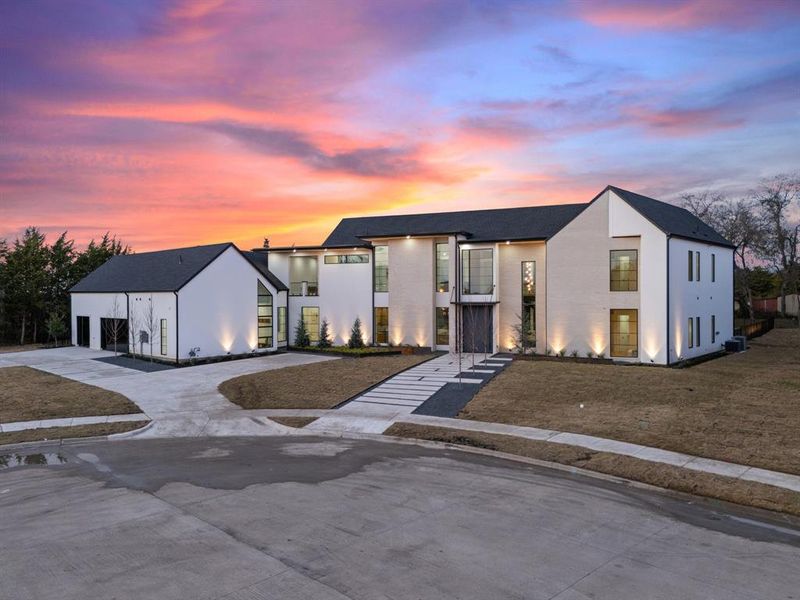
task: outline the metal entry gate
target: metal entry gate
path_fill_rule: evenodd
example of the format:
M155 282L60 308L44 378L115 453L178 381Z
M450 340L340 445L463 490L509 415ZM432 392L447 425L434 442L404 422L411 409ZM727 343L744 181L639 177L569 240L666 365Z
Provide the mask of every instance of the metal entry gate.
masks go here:
M462 308L462 351L470 353L493 353L493 305L476 305L464 304Z

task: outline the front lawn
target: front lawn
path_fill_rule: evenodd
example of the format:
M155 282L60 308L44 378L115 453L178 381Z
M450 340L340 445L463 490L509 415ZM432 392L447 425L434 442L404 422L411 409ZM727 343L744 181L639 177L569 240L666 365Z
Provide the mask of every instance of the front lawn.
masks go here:
M141 412L140 408L121 394L24 366L0 368L0 423L86 416L98 416L137 413Z
M43 428L33 429L11 432L0 433L0 445L14 444L28 442L98 436L104 436L131 431L142 427L147 424L147 420L133 421L91 424L65 427Z
M433 355L395 355L354 359L346 358L278 369L240 376L223 382L218 389L228 400L246 409L329 409L388 377L431 358Z
M587 434L800 475L800 329L776 329L750 342L750 350L683 369L635 366L579 364L544 361L516 361L484 387L464 409L459 418L527 426Z

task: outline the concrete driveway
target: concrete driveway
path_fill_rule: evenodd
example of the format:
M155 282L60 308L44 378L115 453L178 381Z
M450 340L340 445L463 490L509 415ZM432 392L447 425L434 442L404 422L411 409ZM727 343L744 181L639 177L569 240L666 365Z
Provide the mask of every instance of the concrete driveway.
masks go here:
M144 440L87 443L25 449L26 457L6 457L5 464L53 462L55 466L22 466L0 470L0 596L9 600L111 598L267 600L316 599L425 599L676 600L796 598L800 585L800 532L790 520L766 520L756 511L727 512L715 506L561 472L473 454L392 443L299 437Z
M81 347L62 348L13 353L0 355L0 367L20 365L28 366L123 394L138 405L155 423L144 435L169 435L173 433L181 435L219 434L254 435L283 432L285 428L265 419L255 419L235 414L241 409L229 401L216 390L221 382L239 375L328 360L336 358L302 353L287 353L148 373L102 362L94 359L114 356L111 352L93 350Z

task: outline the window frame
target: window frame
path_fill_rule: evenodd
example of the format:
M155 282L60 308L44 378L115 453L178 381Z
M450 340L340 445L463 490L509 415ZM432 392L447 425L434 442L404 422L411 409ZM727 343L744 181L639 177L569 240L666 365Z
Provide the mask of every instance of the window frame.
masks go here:
M374 245L373 251L374 255L373 268L373 293L389 293L389 244ZM381 255L379 258L379 249Z
M301 306L301 319L303 320L309 339L313 344L319 341L320 326L321 322L320 319L320 310L319 306ZM316 328L311 328L309 324L310 319L307 319L306 314L307 309L309 311L316 310Z
M435 326L436 346L449 346L450 342L449 317L449 307L435 307ZM441 327L441 323L444 323L444 328ZM440 337L441 334L444 337Z
M712 252L711 257L711 282L716 282L716 254Z
M536 344L536 261L531 260L529 261L521 261L520 266L521 317L522 337L521 341L525 348ZM533 295L526 295L527 276L526 269L526 265L531 265L531 274L532 280L529 284L533 291ZM532 318L528 319L530 313ZM529 327L525 326L530 323Z
M688 328L687 332L688 348L691 349L694 347L694 321L693 317L688 317Z
M609 351L611 357L616 358L639 358L639 344L638 317L639 309L609 309L610 338ZM623 321L619 319L615 320L615 313L619 316L623 316L623 313L627 313L628 318L627 322L629 329L628 333L615 332L615 323L622 323ZM628 337L633 336L636 345L629 344L622 344L618 341L615 342L615 336L627 335ZM629 331L632 323L634 331ZM621 350L626 347L628 350ZM633 316L633 321L629 318Z
M698 251L695 252L696 256L695 279L695 281L700 282L701 280L701 253Z
M287 331L288 327L287 318L287 306L277 306L277 340L278 344L287 342Z
M160 318L160 352L162 356L166 356L168 353L168 326L166 318Z
M325 254L323 262L325 264L369 264L369 254ZM328 260L330 259L336 259L334 260Z
M274 341L274 298L272 294L265 284L257 279L257 322L257 349L261 350L272 348ZM269 314L261 314L262 307L269 307ZM261 320L263 318L268 319L267 324L262 325ZM262 298L269 298L269 302L262 301ZM262 329L264 334L262 336Z
M695 319L695 335L696 337L695 342L695 346L700 349L701 345L701 321L698 315Z
M694 281L694 259L693 254L695 253L691 250L688 250L688 281Z
M449 278L450 254L450 246L448 241L439 241L434 243L434 253L435 263L434 267L435 275L434 288L436 293L447 293L450 291ZM445 246L446 258L441 258L440 246ZM442 265L443 267L443 280L442 277Z
M461 250L461 263L462 295L491 296L494 291L494 248L471 248ZM491 266L490 277L488 285L488 291L473 291L472 287L473 283L471 275L472 257L472 253L488 253L489 257L489 263ZM465 254L467 258L465 261Z
M609 290L612 292L638 292L638 249L611 249L609 252ZM633 283L634 287L630 289L630 279L618 278L617 283L627 282L628 286L627 289L615 289L614 268L614 257L615 253L633 253L633 260L635 263L635 267L624 271L620 270L616 272L629 274L633 272Z
M298 256L289 256L289 291L288 295L293 297L314 296L319 296L319 265L318 256L312 255L302 255ZM315 265L315 280L303 280L295 281L292 272L292 262L304 259L313 261ZM303 283L306 283L306 294L302 293ZM297 287L299 284L299 292Z
M716 343L716 318L715 314L711 314L711 343L714 344Z
M373 313L375 336L375 344L382 345L389 345L389 307L381 307L375 306ZM380 318L378 314L382 315Z

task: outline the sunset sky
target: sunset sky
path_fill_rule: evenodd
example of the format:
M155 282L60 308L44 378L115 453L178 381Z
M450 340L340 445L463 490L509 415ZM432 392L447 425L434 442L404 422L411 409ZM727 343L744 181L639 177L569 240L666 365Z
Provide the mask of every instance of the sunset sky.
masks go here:
M27 225L37 225L51 237L66 229L79 245L109 230L138 251L224 241L251 248L268 235L273 244L319 243L342 216L454 210L587 201L609 183L671 201L684 192L710 188L735 194L753 187L763 177L797 169L800 156L800 1L677 0L645 3L622 1L546 2L375 0L352 1L75 1L2 0L0 23L0 238L15 239Z

